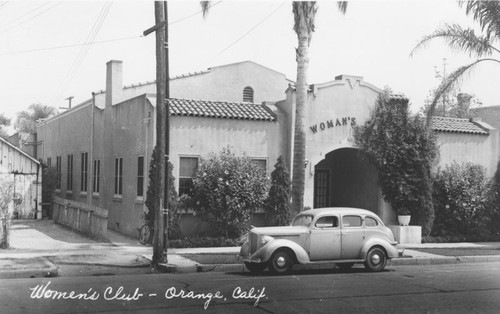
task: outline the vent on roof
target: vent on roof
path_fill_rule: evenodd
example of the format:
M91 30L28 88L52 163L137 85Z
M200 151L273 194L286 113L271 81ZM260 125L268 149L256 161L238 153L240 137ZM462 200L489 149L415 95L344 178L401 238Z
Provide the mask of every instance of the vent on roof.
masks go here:
M243 93L243 102L248 102L253 103L254 99L254 91L252 87L248 86L244 88Z

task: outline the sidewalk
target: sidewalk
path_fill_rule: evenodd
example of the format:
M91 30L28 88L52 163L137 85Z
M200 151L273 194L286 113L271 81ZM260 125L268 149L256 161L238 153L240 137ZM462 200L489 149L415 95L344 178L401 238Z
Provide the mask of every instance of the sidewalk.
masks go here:
M11 231L11 248L0 251L0 278L14 278L51 277L61 275L59 271L62 266L87 267L111 267L132 270L137 269L149 269L152 252L152 247L140 245L137 239L109 230L108 235L109 242L103 242L95 241L56 224L49 220L35 221L14 221ZM454 243L399 245L405 249L403 257L388 261L390 266L467 263L486 262L500 262L500 243ZM167 259L168 263L163 267L166 272L246 271L244 265L236 258L240 247L223 247L221 248L174 248L168 249ZM320 267L334 267L332 263ZM301 264L298 268L304 268Z

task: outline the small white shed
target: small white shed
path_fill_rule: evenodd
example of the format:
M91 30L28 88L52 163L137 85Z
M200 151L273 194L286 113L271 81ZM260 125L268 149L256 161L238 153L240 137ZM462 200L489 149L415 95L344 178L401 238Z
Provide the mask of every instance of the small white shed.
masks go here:
M13 183L13 194L12 219L42 219L42 214L41 202L42 200L42 174L40 162L35 159L20 149L14 146L2 137L0 137L0 175L2 180L7 180Z

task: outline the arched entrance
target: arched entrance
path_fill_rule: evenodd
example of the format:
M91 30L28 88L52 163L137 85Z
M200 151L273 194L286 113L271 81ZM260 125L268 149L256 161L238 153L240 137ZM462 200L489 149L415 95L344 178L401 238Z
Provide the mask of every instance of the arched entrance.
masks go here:
M322 161L315 165L314 176L314 208L325 207L335 207L339 206L364 208L379 214L379 188L377 183L378 179L378 171L368 161L360 158L358 149L354 148L341 148L328 153Z

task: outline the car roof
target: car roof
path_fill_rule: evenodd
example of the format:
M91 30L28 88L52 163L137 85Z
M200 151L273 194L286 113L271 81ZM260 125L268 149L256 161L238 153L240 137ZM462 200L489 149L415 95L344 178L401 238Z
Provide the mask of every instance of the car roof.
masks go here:
M308 214L316 216L316 215L321 214L356 214L369 215L378 216L373 212L365 209L349 207L329 207L325 208L318 208L314 209L306 210L300 213L301 214Z

